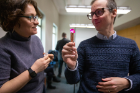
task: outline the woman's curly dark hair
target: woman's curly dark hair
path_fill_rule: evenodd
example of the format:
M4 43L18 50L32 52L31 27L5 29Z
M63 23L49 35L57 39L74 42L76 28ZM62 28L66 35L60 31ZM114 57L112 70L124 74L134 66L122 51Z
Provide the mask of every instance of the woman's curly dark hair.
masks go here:
M15 24L19 21L19 17L17 17L24 14L24 11L26 7L28 4L32 4L34 7L36 11L38 16L41 18L42 16L40 12L37 7L37 3L33 0L0 0L0 25L3 29L4 31L9 32L7 31L12 31L14 26L15 26Z

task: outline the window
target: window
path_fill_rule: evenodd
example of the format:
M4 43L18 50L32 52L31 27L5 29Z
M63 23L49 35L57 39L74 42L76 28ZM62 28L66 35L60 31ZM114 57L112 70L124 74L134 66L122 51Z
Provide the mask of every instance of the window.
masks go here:
M52 50L55 50L56 45L57 41L57 27L53 22L53 26L52 37Z
M39 25L37 27L37 34L36 34L41 40L42 38L42 34L41 36L42 30L42 19L38 18Z

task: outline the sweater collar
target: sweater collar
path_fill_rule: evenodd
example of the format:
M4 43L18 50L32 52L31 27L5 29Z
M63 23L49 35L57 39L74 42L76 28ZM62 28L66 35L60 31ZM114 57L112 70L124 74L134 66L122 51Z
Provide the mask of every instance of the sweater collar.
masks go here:
M23 37L16 32L14 30L13 32L9 32L12 38L19 41L29 41L31 37L31 35L29 38Z

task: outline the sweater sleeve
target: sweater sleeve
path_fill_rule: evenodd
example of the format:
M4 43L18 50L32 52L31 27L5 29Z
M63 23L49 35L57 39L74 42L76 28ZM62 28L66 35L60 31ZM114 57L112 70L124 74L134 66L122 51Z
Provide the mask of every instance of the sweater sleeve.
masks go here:
M73 84L75 84L79 82L81 77L82 77L83 70L84 64L84 50L82 44L80 44L77 51L78 51L78 69L77 69L73 71L72 71L67 68L66 68L65 72L65 76L68 82L68 83Z
M0 47L0 87L6 82L8 81L10 77L11 65L11 61L10 56L7 51L3 49Z
M131 56L131 58L129 68L129 76L126 77L131 80L132 80L132 89L131 87L130 91L135 91L139 89L140 85L140 53L139 49L136 44L136 42L134 45L133 52Z

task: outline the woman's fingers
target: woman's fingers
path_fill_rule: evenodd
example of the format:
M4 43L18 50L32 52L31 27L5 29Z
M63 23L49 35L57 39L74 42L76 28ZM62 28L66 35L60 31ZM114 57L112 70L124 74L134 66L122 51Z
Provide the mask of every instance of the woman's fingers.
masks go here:
M54 55L52 54L47 54L49 55L45 55L44 58L46 61L49 57L52 61L54 59Z
M52 61L54 59L54 55L52 54L48 54L48 56Z
M46 55L43 57L46 61L48 59L48 55Z

